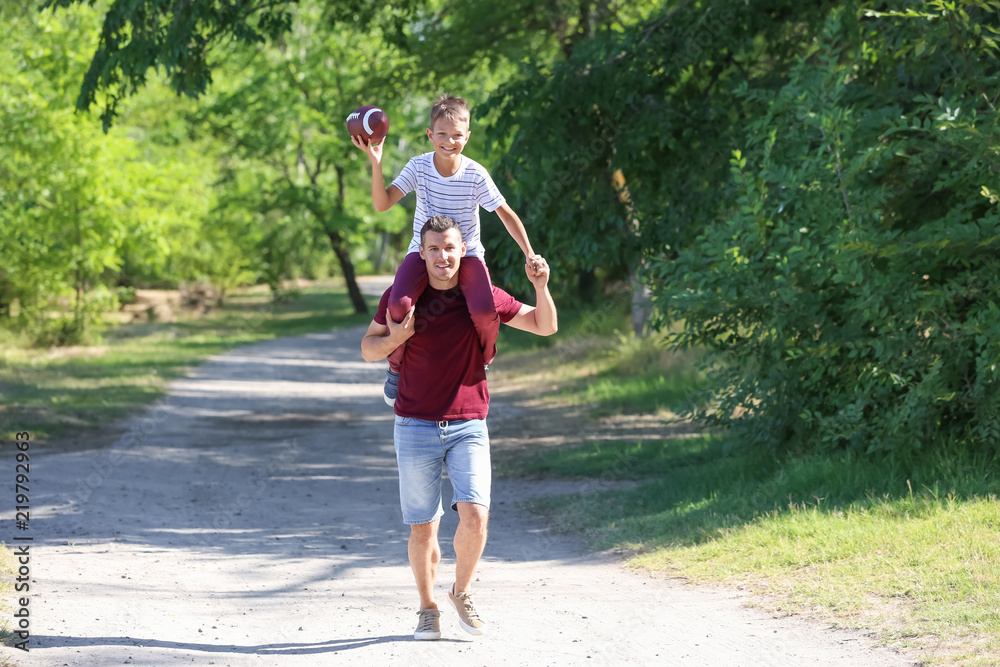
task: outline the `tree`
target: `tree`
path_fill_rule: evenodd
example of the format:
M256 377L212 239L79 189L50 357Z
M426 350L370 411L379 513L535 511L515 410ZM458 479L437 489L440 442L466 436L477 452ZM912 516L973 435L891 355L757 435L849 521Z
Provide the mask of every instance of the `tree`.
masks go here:
M765 108L764 114L743 120L741 148L730 160L735 194L716 223L708 226L671 264L660 264L657 279L663 309L686 320L681 344L707 346L724 354L730 364L716 372L714 421L735 422L758 441L781 447L846 448L861 452L903 452L955 442L995 451L1000 442L1000 402L996 392L1000 351L1000 312L996 305L1000 219L992 193L1000 169L995 146L998 119L994 96L999 81L997 2L970 2L955 10L947 3L928 1L896 12L879 12L866 2L827 11L813 51L797 61L781 85L746 85L732 92Z
M127 232L124 210L129 196L127 182L135 180L127 162L120 162L132 143L123 137L105 137L60 103L66 98L60 88L82 63L73 45L80 43L94 17L93 12L76 10L63 16L37 15L11 8L6 10L3 62L15 64L3 73L6 94L0 102L0 151L5 155L2 177L0 228L0 262L5 268L0 300L8 306L17 300L23 319L52 333L56 342L74 339L83 334L93 317L108 303L109 293L99 281L103 272L120 266L116 250ZM73 318L50 321L44 315L52 298L69 291L73 294ZM48 30L52 41L40 38Z
M82 84L77 103L78 110L90 110L98 101L98 94L105 93L101 118L106 131L119 113L119 104L147 84L150 69L165 72L171 85L177 93L195 97L202 95L212 81L213 49L222 44L234 43L251 46L274 41L289 31L297 0L208 0L196 2L185 0L113 0L105 13L97 48ZM398 41L402 40L403 25L419 5L418 0L398 0L392 4L393 11L386 12L389 3L372 3L359 0L325 4L319 18L328 28L340 25L367 27L377 15L386 34ZM85 3L93 6L95 0L49 0L44 7L69 7Z
M615 131L606 118L598 121L595 149L588 134L580 134L578 108L563 105L568 101L549 88L548 72L564 70L580 48L587 49L600 34L619 33L660 6L653 2L590 2L491 3L469 0L429 7L410 46L428 66L428 73L444 83L478 68L504 72L502 79L493 78L478 108L474 107L476 125L486 126L486 164L493 166L495 179L525 223L533 245L549 257L559 257L555 268L565 274L578 273L583 292L594 284L594 269L603 264L615 278L628 272L628 261L615 249L598 249L585 229L590 223L603 230L618 225L623 211L615 211L611 222L592 204L596 200L615 197L606 160L600 163L603 154L611 151L609 140ZM490 251L491 271L498 281L513 285L521 275L522 258L498 225L484 224L483 239ZM580 161L598 162L596 176L580 174ZM578 215L581 207L602 217L582 225ZM563 220L574 228L565 238L553 231ZM470 76L463 83L470 86L479 77ZM547 142L544 146L530 145L534 141ZM551 126L558 127L551 135L546 133ZM622 236L615 234L615 245Z
M466 97L483 97L498 82L496 73L508 71L505 63L518 63L530 56L539 68L573 55L575 47L602 31L619 31L657 6L655 2L623 3L581 1L568 5L562 2L504 5L475 0L445 3L438 0L412 0L389 7L378 3L314 3L308 10L317 30L345 35L365 32L376 25L380 41L390 54L409 53L409 66L385 88L388 93L407 85L412 92L431 94L447 83L458 83ZM149 68L163 68L176 91L195 97L204 94L225 57L219 46L279 44L292 33L297 2L233 3L219 0L191 4L185 0L145 0L125 2L117 0L107 10L98 47L78 100L79 108L89 108L97 102L96 94L103 90L107 95L102 118L106 129L114 119L120 101L144 86ZM487 234L487 242L497 246L499 265L520 266L513 253ZM390 57L365 73L371 79L399 67L399 58ZM52 0L55 4L70 5L81 0Z
M272 213L286 224L305 215L319 228L336 255L356 312L367 312L367 307L356 281L351 255L355 237L364 237L370 209L369 188L348 188L348 181L365 169L347 135L344 120L349 112L374 97L388 105L396 98L400 80L406 75L407 59L391 47L377 27L367 32L327 27L322 20L323 5L307 2L293 12L291 29L278 43L255 54L247 53L236 56L197 117L213 135L230 145L233 160L256 173L260 188L252 206L261 213Z
M96 319L115 304L116 288L143 280L176 282L200 275L196 247L205 245L199 235L211 198L204 185L210 160L192 148L167 147L148 136L141 125L123 125L104 135L91 116L74 112L72 96L87 63L86 55L100 15L87 7L38 13L31 8L5 4L0 13L0 60L11 65L0 72L3 93L0 97L0 267L0 318L28 331L44 342L68 342L79 339ZM174 107L170 100L157 100L160 117L152 123L162 130ZM50 317L60 297L71 298L72 316ZM224 255L222 244L212 243L211 255Z
M685 323L673 344L714 350L712 400L702 417L731 426L772 447L838 447L869 451L901 450L950 439L996 446L1000 432L995 373L1000 354L1000 323L995 314L997 225L995 92L998 86L996 2L913 2L897 12L881 12L874 3L751 2L746 5L680 2L622 33L607 31L577 46L568 60L510 83L492 98L498 136L512 136L506 166L528 206L541 208L559 256L580 262L625 262L634 252L646 258L660 320ZM620 169L628 189L629 210L610 176Z
M644 249L677 248L715 217L720 198L718 184L728 178L728 154L734 144L738 119L761 111L730 94L732 84L752 75L780 80L795 54L808 47L819 13L814 3L758 2L737 9L730 3L674 2L640 22L594 30L589 38L578 42L566 59L553 64L531 63L490 98L489 118L496 119L490 134L505 155L498 167L516 185L518 204L546 223L542 247L560 259L560 268L572 270L600 267L620 278L636 265ZM627 184L631 210L624 203L620 184Z

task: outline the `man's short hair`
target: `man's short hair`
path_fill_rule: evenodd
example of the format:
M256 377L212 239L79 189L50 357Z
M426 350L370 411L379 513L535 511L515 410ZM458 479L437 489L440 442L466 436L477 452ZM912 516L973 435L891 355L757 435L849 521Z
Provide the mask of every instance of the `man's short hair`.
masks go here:
M432 131L436 121L442 118L453 121L463 121L468 125L471 121L471 114L467 101L463 98L457 97L447 94L441 94L436 100L431 108L430 117Z
M432 217L425 222L421 229L420 234L421 241L420 245L423 246L425 238L427 232L443 233L449 229L457 229L461 237L461 230L457 222L449 216L440 214Z

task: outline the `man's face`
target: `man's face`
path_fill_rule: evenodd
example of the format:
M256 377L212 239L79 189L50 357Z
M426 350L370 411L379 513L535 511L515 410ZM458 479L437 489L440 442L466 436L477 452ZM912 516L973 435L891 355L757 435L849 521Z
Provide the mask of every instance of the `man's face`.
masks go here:
M461 153L469 138L470 133L468 122L451 120L444 118L439 118L427 132L431 140L436 154L445 158L457 157Z
M458 229L452 228L442 232L427 231L420 247L420 256L425 262L429 277L440 282L449 282L457 277L461 258L466 254L466 246Z

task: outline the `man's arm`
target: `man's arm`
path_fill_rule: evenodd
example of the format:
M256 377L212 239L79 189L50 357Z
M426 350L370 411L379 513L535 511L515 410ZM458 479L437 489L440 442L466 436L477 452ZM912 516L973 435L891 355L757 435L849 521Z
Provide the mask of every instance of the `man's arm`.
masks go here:
M414 305L401 322L397 323L393 321L390 315L386 311L386 318L387 324L380 324L374 321L370 323L369 327L361 342L362 358L369 363L387 358L398 346L402 344L414 334Z
M536 306L523 305L519 311L507 324L512 327L542 336L548 336L557 332L558 328L557 314L554 302L547 286L550 270L544 258L537 257L535 264L526 264L525 268L527 276L534 286L536 291Z
M367 154L371 162L372 170L372 184L371 195L374 208L379 212L385 212L400 200L405 195L398 187L391 185L386 189L381 166L382 154L382 147L384 140L378 144L373 145L367 140L360 136L351 136L352 143Z

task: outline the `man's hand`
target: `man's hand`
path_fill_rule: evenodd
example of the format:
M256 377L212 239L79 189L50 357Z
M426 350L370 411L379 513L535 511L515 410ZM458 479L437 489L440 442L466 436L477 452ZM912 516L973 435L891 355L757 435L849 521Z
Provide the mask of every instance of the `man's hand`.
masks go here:
M351 138L352 143L367 154L372 164L376 166L380 166L382 158L383 145L385 140L373 145L370 140L360 135L352 135Z
M386 315L386 324L380 324L373 320L361 341L362 357L365 361L370 362L378 361L386 358L398 347L403 344L414 335L414 321L415 305L409 311L401 322L395 322L387 312Z
M550 269L545 259L538 254L532 256L531 260L525 264L526 275L536 289L537 290L545 288L549 279L550 273Z
M415 305L410 307L410 309L401 322L396 323L386 311L386 321L389 332L388 335L389 340L393 342L395 348L402 344L407 340L414 335Z
M511 327L539 335L546 336L552 335L558 331L558 318L555 306L547 286L550 275L550 270L546 260L540 256L532 255L534 261L525 263L525 273L535 288L537 301L536 306L522 305L518 313L506 323Z

